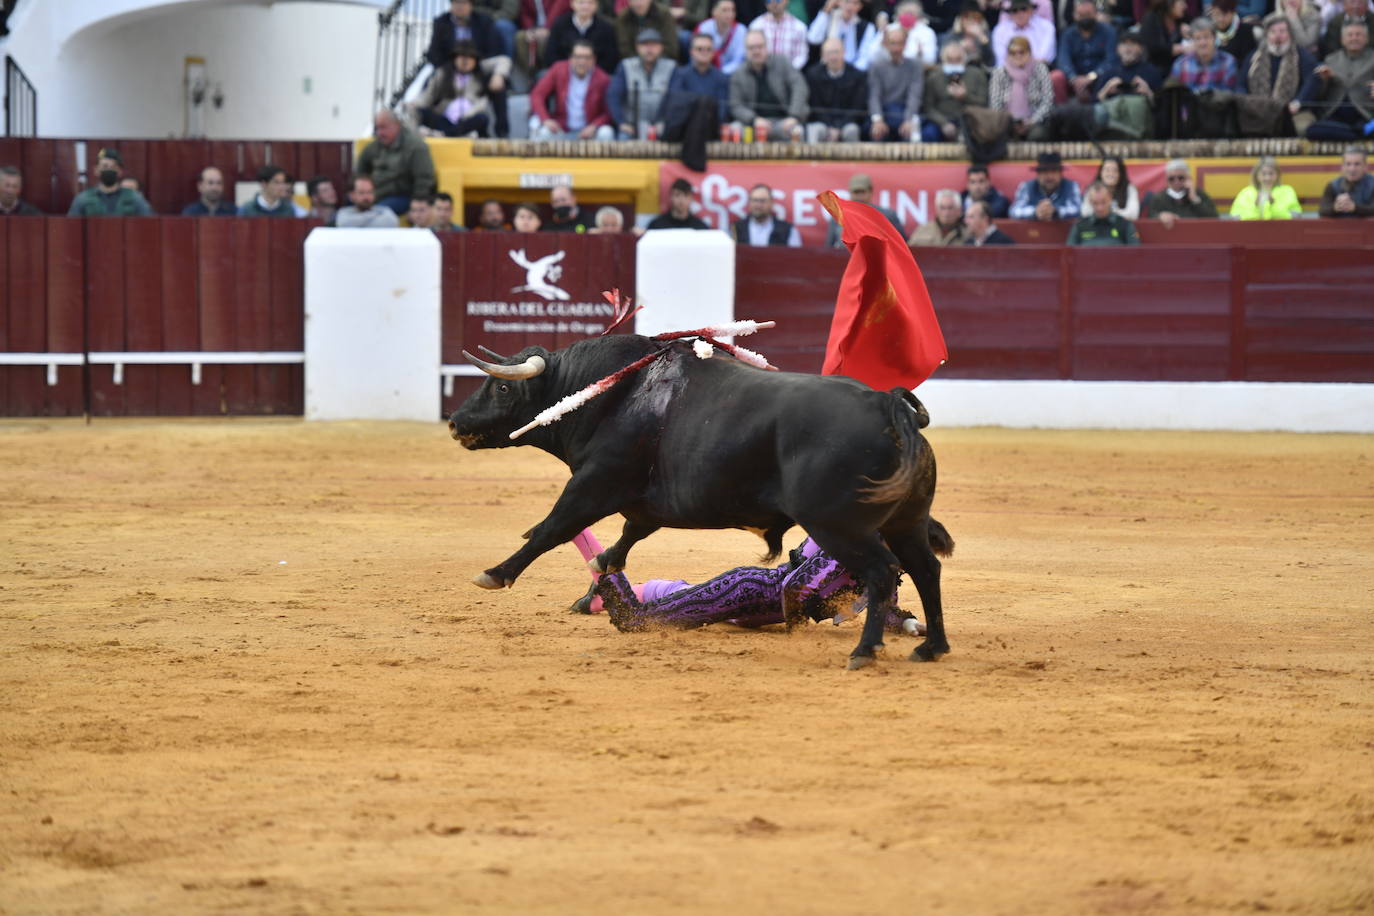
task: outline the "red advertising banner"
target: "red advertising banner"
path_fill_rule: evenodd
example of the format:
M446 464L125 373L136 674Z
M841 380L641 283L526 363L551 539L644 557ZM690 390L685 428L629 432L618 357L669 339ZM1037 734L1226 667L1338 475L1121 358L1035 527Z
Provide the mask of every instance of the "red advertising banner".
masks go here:
M966 186L967 163L930 163L774 162L714 163L705 174L690 171L679 162L666 162L660 170L660 197L667 202L672 181L683 177L698 189L693 212L713 228L728 229L730 224L745 217L749 189L761 183L771 186L775 200L774 214L797 225L804 246L824 246L830 218L816 200L821 191L832 190L847 200L849 176L862 171L873 179L876 203L897 212L908 235L932 217L935 192L945 188L961 190ZM1033 162L999 162L989 167L992 184L1011 200L1020 182L1034 177ZM1164 187L1164 161L1128 163L1129 179L1142 193ZM1096 176L1098 161L1066 161L1064 176L1085 188Z
M532 344L554 349L600 334L614 321L614 308L601 293L617 287L630 296L635 288L634 236L628 235L578 235L546 232L535 234L499 233L465 233L452 239L461 252L460 282L447 283L450 273L446 265L446 294L452 287L461 291L462 326L461 345L470 349L482 344L505 355ZM445 352L446 360L458 356Z

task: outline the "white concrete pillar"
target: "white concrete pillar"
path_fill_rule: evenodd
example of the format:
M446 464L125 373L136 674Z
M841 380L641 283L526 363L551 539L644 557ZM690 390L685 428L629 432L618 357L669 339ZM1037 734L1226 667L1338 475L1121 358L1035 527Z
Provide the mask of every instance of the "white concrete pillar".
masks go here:
M414 229L343 229L315 228L305 242L305 415L308 420L369 419L439 421L441 412L440 389L441 342L440 317L441 247L432 232Z
M725 232L682 229L647 231L638 242L636 252L636 302L646 308L635 317L635 333L649 335L714 325L734 320L735 243Z

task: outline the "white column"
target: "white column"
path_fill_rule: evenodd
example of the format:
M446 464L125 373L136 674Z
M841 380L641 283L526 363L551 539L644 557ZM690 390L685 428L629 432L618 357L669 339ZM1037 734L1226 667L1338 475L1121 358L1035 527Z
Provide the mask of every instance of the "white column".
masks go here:
M684 229L647 231L636 246L636 302L646 308L635 317L635 332L647 335L714 325L734 320L735 257L737 245L724 232Z
M369 419L436 421L440 420L440 307L441 247L432 232L414 229L341 229L315 228L305 242L305 415L308 420Z

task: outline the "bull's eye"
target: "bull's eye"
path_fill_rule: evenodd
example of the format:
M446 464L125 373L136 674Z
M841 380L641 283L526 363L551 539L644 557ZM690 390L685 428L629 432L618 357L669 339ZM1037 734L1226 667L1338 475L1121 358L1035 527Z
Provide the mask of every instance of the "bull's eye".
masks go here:
M510 385L506 383L502 383L498 385L498 391L501 393L508 393L510 389Z

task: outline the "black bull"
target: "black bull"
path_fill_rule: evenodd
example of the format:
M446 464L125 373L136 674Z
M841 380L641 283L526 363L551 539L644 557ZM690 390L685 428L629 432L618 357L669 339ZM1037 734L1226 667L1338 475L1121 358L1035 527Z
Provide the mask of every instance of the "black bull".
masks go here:
M619 513L626 519L620 539L596 558L593 567L605 572L623 569L630 546L662 527L710 529L739 528L761 532L775 558L785 533L794 523L866 585L869 613L849 667L866 665L882 645L884 624L901 565L919 590L928 631L912 660L932 660L949 649L942 618L939 562L932 550L928 528L936 478L934 454L920 432L923 412L908 391L878 392L848 378L762 371L722 354L702 361L686 343L664 344L639 335L587 339L555 353L533 346L496 365L467 356L492 376L450 416L451 435L469 449L527 444L541 448L569 465L572 476L547 517L528 531L526 543L509 558L473 579L482 588L508 587L537 558L607 516ZM576 410L513 441L508 436L558 400L666 346L669 352Z

